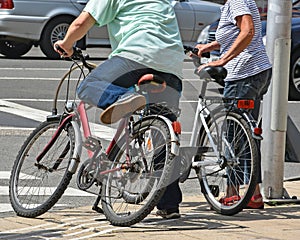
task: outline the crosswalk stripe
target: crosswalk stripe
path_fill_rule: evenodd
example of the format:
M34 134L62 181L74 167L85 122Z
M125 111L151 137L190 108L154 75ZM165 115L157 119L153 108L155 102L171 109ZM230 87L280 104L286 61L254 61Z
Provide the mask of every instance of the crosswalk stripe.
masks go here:
M46 120L46 116L50 115L50 113L46 111L41 110L25 106L25 105L15 103L1 99L0 100L0 111L12 114L26 118L30 119L35 121L42 122ZM93 131L93 134L105 140L111 140L116 130L110 127L98 124L92 123L90 123L90 126Z
M63 195L64 196L79 196L83 197L94 196L96 195L87 192L81 191L81 190L70 187L68 188L67 188ZM55 191L56 189L56 187L49 187L45 188L41 187L39 191L44 193L44 195L49 195ZM9 195L9 187L7 186L0 186L0 195ZM29 192L29 189L30 189L30 192L37 192L36 188L32 187L33 188L26 188L24 186L24 192Z
M9 171L0 171L0 179L10 179L11 172ZM20 175L20 179L37 179L39 178L35 177L22 173Z

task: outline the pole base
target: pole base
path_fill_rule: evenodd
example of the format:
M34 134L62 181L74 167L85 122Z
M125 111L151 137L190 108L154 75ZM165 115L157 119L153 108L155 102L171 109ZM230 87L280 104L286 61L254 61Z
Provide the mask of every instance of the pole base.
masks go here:
M264 203L269 204L267 205L273 206L285 204L300 204L300 199L297 198L297 196L292 196L290 197L288 193L284 187L283 191L284 191L282 198L270 198L264 199Z

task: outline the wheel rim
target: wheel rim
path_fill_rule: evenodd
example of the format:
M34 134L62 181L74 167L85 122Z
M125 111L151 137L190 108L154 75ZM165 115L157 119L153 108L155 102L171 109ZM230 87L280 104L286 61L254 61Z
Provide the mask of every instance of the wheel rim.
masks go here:
M300 95L300 58L298 58L295 62L292 69L292 82L294 87L298 92Z
M63 23L58 25L53 29L53 31L51 33L51 42L53 45L56 41L60 40L63 40L66 34L69 27L69 24L65 23Z

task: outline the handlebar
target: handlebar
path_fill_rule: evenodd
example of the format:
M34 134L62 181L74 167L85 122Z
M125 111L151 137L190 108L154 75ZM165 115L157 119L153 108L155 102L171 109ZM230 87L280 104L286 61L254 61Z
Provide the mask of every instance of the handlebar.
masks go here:
M189 46L184 45L183 48L184 46L184 50L185 54L189 52L193 52L192 53L197 55L198 54L198 50L200 49ZM210 52L206 52L202 54L201 57L208 58L210 58Z
M83 54L81 49L76 47L73 47L73 53L71 57L64 57L65 52L59 45L55 45L55 48L59 51L63 53L64 54L60 56L66 60L72 60L70 61L79 60L82 62L83 66L90 70L90 72L93 68L94 70L94 66L92 66L86 61L89 59L89 55L88 54L84 55Z
M191 52L195 54L191 56L192 59L196 68L195 70L195 74L199 76L202 79L209 79L213 80L222 86L224 86L225 85L224 80L225 79L227 75L227 71L224 67L220 66L215 66L217 67L212 66L208 66L203 69L202 69L199 73L197 68L201 65L201 58L202 57L209 58L210 56L210 52L203 53L202 56L200 57L198 57L197 52L198 54L198 49L190 46L186 46L184 45L185 54L186 53Z

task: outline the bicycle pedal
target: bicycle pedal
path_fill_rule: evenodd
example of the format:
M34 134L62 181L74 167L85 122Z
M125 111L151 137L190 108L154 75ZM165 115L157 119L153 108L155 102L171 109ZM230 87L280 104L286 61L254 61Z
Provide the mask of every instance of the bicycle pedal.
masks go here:
M99 138L95 136L90 136L84 141L83 145L86 149L91 151L93 152L102 148L101 142L100 138Z

